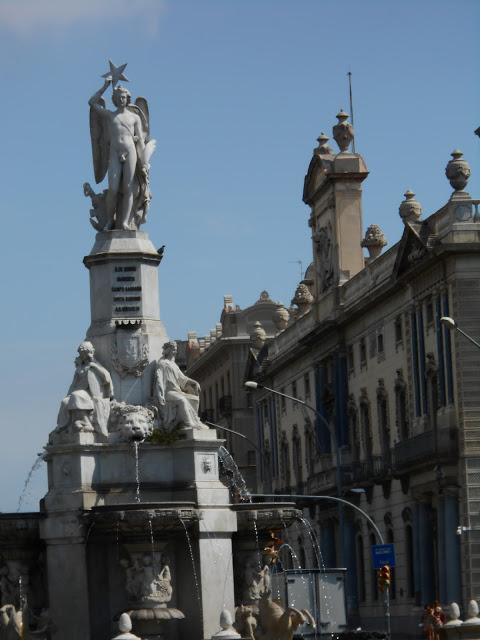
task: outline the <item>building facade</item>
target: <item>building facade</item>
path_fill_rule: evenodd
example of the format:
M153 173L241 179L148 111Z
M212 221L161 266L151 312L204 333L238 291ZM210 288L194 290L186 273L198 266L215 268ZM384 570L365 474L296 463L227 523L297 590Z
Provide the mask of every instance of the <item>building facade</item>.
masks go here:
M480 232L478 203L464 190L471 170L459 151L454 151L445 171L454 190L450 199L438 211L422 219L422 207L409 190L399 208L405 226L401 240L382 253L386 242L380 227L372 224L363 236L361 194L368 171L362 156L347 151L354 133L342 111L333 132L341 151L335 155L322 133L305 178L303 201L310 207L309 225L312 237L312 263L297 292L297 312L292 314L288 326L268 344L262 369L247 374L258 382L311 404L317 413L259 388L255 393L255 415L262 451L258 472L261 489L266 493L337 496L350 501L369 514L386 540L395 544L396 560L391 589L392 630L402 630L402 636L416 637L424 604L435 601L465 603L480 596L480 381L478 348L440 320L449 315L467 332L477 336L480 319ZM347 567L347 600L350 619L368 628L383 626L384 608L371 558L371 545L381 542L366 519L354 510L329 500L305 498L304 505L319 539L325 565ZM315 563L309 531L299 528L289 540L310 564Z
M253 415L252 394L244 386L246 366L250 359L257 362L261 353L265 352L266 344L287 325L289 317L288 311L280 303L272 301L267 292L263 291L255 303L244 310L233 304L233 296L225 296L220 321L207 337L199 338L195 332L189 332L186 351L187 374L201 384L200 415L202 419L226 428L225 432L219 429L219 437L224 437L228 449L245 480L247 486L251 491L256 489L257 483L256 467L258 454L262 445L258 439Z

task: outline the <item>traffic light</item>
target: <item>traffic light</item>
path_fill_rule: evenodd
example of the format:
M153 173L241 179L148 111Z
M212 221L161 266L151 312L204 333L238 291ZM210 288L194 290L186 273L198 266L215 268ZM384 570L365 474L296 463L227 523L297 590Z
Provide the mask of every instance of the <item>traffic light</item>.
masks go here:
M389 565L383 565L378 571L377 577L378 587L382 592L385 588L389 588L391 583L391 576L390 569Z

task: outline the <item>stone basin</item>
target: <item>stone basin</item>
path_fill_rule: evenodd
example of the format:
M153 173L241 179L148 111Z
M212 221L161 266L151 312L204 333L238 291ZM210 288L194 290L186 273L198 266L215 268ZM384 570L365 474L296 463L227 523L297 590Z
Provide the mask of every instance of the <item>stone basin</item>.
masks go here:
M243 503L231 505L232 510L237 513L238 531L243 533L252 531L253 523L255 523L258 533L264 533L273 529L283 529L289 526L299 519L302 515L302 511L296 508L295 503L291 502L263 502L261 503Z
M90 526L95 525L95 533L111 534L126 533L131 535L137 533L145 537L146 532L159 533L163 531L184 531L182 520L188 530L193 524L199 521L200 515L193 502L142 502L111 505L94 507L84 516Z

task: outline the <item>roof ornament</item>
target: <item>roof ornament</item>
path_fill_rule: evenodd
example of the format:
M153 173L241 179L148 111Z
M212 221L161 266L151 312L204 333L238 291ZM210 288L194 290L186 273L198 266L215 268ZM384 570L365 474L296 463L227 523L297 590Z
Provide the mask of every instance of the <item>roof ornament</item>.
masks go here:
M373 260L379 256L383 248L388 243L380 226L373 224L367 228L364 239L361 242L361 246L368 249L370 260Z
M415 193L408 189L404 194L405 199L401 203L399 207L399 214L402 219L404 223L407 222L414 222L418 220L421 216L422 211L422 207L420 203L415 199Z
M315 150L316 153L320 155L332 155L333 152L331 148L328 144L329 138L325 133L321 132L320 136L317 138L318 146Z
M463 157L463 152L457 149L451 153L452 159L448 163L445 169L445 173L452 187L456 192L463 191L466 186L471 173L470 167L468 163Z
M340 149L340 152L346 152L354 139L354 132L353 127L347 120L349 115L341 109L337 115L338 123L333 128L333 137Z

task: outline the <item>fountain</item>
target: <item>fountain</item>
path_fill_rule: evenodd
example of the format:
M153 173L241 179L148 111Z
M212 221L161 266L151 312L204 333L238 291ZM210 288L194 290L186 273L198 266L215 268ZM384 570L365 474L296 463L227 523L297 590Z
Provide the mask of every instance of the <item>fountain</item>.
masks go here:
M44 460L48 469L48 490L37 513L0 514L0 640L17 637L56 640L100 640L114 637L148 640L201 640L216 637L239 637L226 612L218 629L219 615L244 603L244 593L251 593L238 616L244 626L262 625L262 608L271 639L277 624L286 626L288 633L302 620L288 609L276 609L269 595L270 567L276 552L269 544L271 532L293 523L302 514L289 503L254 504L233 460L214 430L201 422L198 413L200 385L183 374L175 362L176 344L169 340L160 316L157 271L163 256L140 227L145 223L150 205L149 170L155 141L151 138L148 103L143 97L132 102L129 90L119 84L126 65L117 67L111 62L102 87L89 99L94 175L98 184L108 175L108 187L97 193L85 182L84 193L91 199L90 222L97 232L92 249L83 261L90 275L91 324L79 346L72 381L60 406L57 422L34 469ZM103 95L111 87L114 110L107 110ZM255 557L249 576L245 573L246 561ZM245 584L261 573L263 584Z

